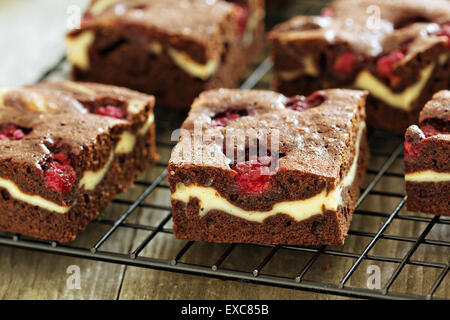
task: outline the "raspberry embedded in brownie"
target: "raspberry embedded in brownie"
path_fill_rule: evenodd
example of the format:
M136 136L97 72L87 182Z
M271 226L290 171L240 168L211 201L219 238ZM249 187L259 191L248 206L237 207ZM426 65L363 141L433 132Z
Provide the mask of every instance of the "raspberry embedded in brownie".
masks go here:
M417 141L412 141L407 137L405 137L404 147L405 155L405 156L410 157L416 157L420 155L423 151L423 140Z
M324 17L332 17L334 16L334 12L333 9L329 8L330 7L326 7L321 10L320 15Z
M442 26L440 30L437 34L437 36L443 36L447 37L447 42L446 46L447 50L450 50L450 24L445 24L447 25Z
M242 36L244 35L246 31L249 14L249 10L246 4L242 3L235 3L235 9L237 12L238 19L237 20L237 34L238 36Z
M417 137L417 135L412 139L410 134L406 133L405 137L404 147L405 151L405 156L412 157L417 157L423 152L424 148L425 139L431 137L438 135L446 135L450 134L450 121L447 121L439 119L428 119L419 126L420 132L424 135L421 137Z
M241 117L248 116L248 111L245 109L230 109L223 112L221 112L215 115L211 120L211 125L214 127L218 128L222 127L226 127L229 122L239 118Z
M111 106L107 106L105 107L99 107L95 110L95 114L100 115L106 116L118 119L124 119L126 116L125 112L121 109L117 107Z
M356 61L356 56L354 53L350 52L346 52L337 57L333 64L333 71L337 73L348 73L355 69L354 68Z
M20 127L12 123L6 123L8 124L0 125L0 140L4 140L8 139L13 140L20 140L24 138L25 136L31 132L31 129Z
M315 92L305 98L304 96L295 96L288 99L286 103L286 108L287 108L298 111L302 111L319 106L320 105L326 100L325 96L321 93Z
M57 192L67 193L71 191L74 183L76 179L76 175L73 167L67 164L63 164L57 161L52 161L44 172L45 188Z
M261 194L267 191L270 187L271 183L271 179L276 172L272 169L274 160L269 156L260 157L254 156L250 156L248 161L239 163L232 167L232 174L239 190L244 193L251 194Z
M429 137L442 134L450 134L450 131L440 129L430 124L425 124L427 125L421 125L420 128L426 137ZM448 124L447 125L448 127Z
M395 63L397 63L402 60L405 56L403 52L399 51L393 51L387 55L378 59L376 63L376 67L378 72L381 76L389 78L393 76L392 72L394 68Z

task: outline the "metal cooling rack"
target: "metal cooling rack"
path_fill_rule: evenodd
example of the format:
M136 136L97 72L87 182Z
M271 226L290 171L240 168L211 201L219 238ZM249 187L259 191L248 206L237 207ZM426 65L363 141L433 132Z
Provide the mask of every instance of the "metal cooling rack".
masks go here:
M365 183L355 211L348 238L344 246L322 246L314 247L200 243L176 240L172 233L169 194L166 169L168 154L175 143L168 138L170 133L181 124L186 114L163 111L156 108L158 151L163 157L150 172L137 181L134 193L125 197L119 196L107 210L113 215L103 214L88 226L88 230L80 233L76 241L66 244L38 240L7 233L0 233L0 245L35 250L107 262L231 280L250 282L265 285L312 291L327 294L361 298L396 299L434 299L438 290L444 290L444 294L436 297L448 299L450 256L450 221L448 217L432 216L408 212L404 209L405 197L403 190L402 157L402 138L378 130L368 130L372 157ZM248 76L241 88L269 88L271 62L267 58ZM378 289L367 289L366 276L363 266L382 264L389 272L383 272L382 286ZM178 241L177 250L162 257L145 252L160 235L165 235L163 241ZM38 80L66 79L69 66L64 58ZM317 13L325 3L320 1L303 1L289 13ZM428 284L427 288L406 285L399 289L395 282L411 281L405 278L415 277ZM233 259L233 255L252 257L252 262L242 266L227 261ZM131 232L135 235L128 249L118 249L126 237L122 236ZM159 216L156 222L145 223L139 218L148 215ZM209 256L208 263L200 262L196 250L200 246L201 257ZM270 16L269 21L286 20L286 15ZM83 241L84 237L92 240L92 233L100 236L94 241ZM335 269L346 271L335 275ZM166 193L165 197L158 196L158 192ZM397 233L388 231L403 230Z

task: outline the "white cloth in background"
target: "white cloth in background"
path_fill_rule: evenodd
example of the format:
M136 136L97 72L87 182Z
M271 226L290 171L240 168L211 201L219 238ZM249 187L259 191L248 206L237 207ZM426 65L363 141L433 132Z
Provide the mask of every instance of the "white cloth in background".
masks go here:
M81 13L90 0L0 0L0 86L15 86L32 83L37 80L39 76L59 60L64 54L64 36L68 29L68 20L70 16L70 6L80 6Z

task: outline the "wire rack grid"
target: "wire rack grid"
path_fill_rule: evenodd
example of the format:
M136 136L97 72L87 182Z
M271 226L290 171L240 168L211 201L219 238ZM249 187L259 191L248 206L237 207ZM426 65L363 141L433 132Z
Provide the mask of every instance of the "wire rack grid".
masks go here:
M370 129L368 133L372 157L346 242L344 246L325 246L309 247L303 246L224 244L215 244L176 240L172 232L170 197L166 168L171 149L175 142L170 140L170 132L179 127L186 114L181 112L169 112L156 108L158 150L162 157L156 166L136 181L134 189L116 198L111 206L81 233L76 241L66 244L38 240L3 232L0 233L0 245L29 249L108 262L230 280L250 282L264 285L311 291L327 294L359 298L392 299L448 299L450 285L448 276L450 265L450 219L446 217L425 215L406 211L402 167L402 138L385 132ZM270 88L272 62L267 58L253 70L242 84L240 88ZM69 66L64 57L52 68L38 80L67 79ZM305 1L294 13L315 13L323 6L324 2ZM380 270L378 283L373 276ZM275 20L286 19L281 13ZM170 242L169 249L163 246Z

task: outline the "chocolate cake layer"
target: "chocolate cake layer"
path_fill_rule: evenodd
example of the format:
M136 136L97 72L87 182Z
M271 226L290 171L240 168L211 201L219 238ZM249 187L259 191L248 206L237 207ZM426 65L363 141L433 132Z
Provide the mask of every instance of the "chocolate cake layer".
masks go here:
M433 96L433 99L428 102L420 114L419 125L410 126L406 132L405 139L405 154L404 158L407 199L407 209L413 211L418 211L426 213L446 215L450 215L450 143L450 91L440 91Z
M450 216L450 205L449 201L450 197L450 180L442 182L406 182L406 191L408 196L407 201L407 208L409 211L413 211L433 214L438 215Z
M84 15L81 29L74 31L67 35L68 58L73 64L73 75L76 80L93 81L124 86L155 95L160 105L178 108L187 108L201 91L211 88L233 86L248 68L261 54L264 44L264 0L235 1L179 0L134 1L128 0L97 0L92 3Z
M259 238L249 228L262 231L277 221L283 221L288 217L295 222L293 229L297 230L319 219L329 234L323 233L322 238L316 234L306 236L308 229L298 231L297 238L284 239L285 243L311 244L310 240L326 243L343 243L351 214L368 157L368 150L365 138L365 116L364 105L366 93L357 91L336 89L320 91L306 98L300 96L289 98L277 93L268 91L246 91L222 89L203 93L194 103L187 119L183 125L180 141L174 149L169 164L169 180L172 194L174 229L176 235L184 239L227 242L247 242L282 243L283 235L277 232L262 234ZM217 233L208 229L219 230L221 223L226 230L241 226L232 233L228 231ZM283 224L276 227L282 229L287 225ZM345 232L334 233L337 229Z
M5 89L0 96L0 229L47 240L69 241L105 208L116 194L129 188L140 173L149 168L156 159L154 136L153 97L126 89L96 84L67 82L57 83L46 82L37 85L14 89Z
M449 59L450 15L450 4L446 1L437 0L432 3L421 0L407 1L335 0L323 12L322 17L296 17L275 27L269 35L275 67L274 89L288 95L299 94L308 94L320 88L346 87L364 89L371 93L367 105L368 123L373 126L399 133L404 131L408 125L416 122L421 106L437 91L448 88L450 77Z

